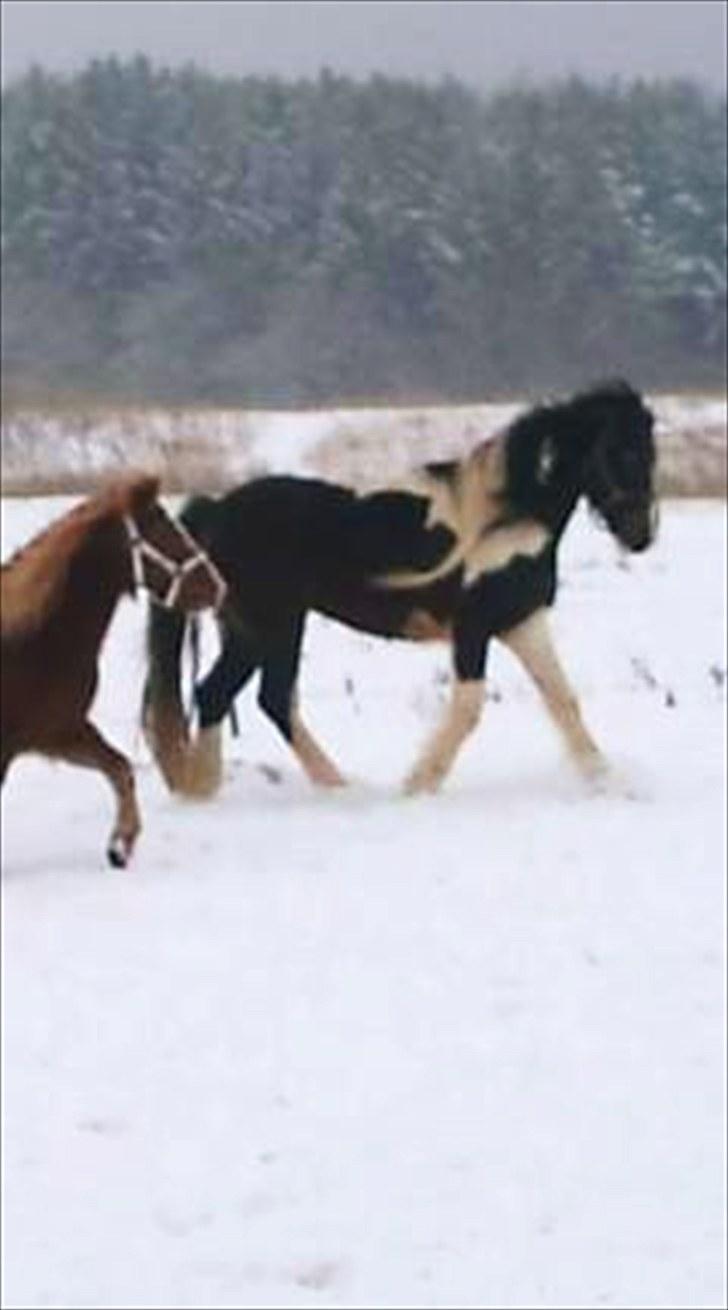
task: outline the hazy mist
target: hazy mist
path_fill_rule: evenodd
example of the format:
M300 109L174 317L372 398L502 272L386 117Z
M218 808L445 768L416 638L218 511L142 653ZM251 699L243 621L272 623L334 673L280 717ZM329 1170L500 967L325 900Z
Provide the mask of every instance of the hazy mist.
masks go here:
M722 91L726 82L726 5L720 0L687 3L549 2L487 3L421 0L416 3L319 3L279 0L274 3L160 2L5 0L2 5L2 71L4 82L23 75L34 62L56 72L74 72L93 58L115 54L125 59L141 52L157 64L175 66L192 61L205 70L239 76L253 73L287 78L316 76L323 67L354 77L366 77L373 72L416 79L436 79L449 75L486 90L515 78L538 81L576 73L587 79L685 77Z

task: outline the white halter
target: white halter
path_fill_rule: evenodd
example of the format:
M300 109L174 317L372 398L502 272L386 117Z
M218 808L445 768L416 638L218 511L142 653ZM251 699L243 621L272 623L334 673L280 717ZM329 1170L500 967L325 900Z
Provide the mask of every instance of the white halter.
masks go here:
M145 539L131 515L124 515L124 521L130 544L134 582L138 588L150 590L145 580L143 563L145 558L157 564L169 577L169 585L164 595L154 597L164 608L173 608L176 603L185 577L200 565L204 565L214 579L218 594L215 609L222 604L227 588L223 578L207 555L179 523L174 523L174 528L193 550L193 554L182 562L172 560L153 544Z

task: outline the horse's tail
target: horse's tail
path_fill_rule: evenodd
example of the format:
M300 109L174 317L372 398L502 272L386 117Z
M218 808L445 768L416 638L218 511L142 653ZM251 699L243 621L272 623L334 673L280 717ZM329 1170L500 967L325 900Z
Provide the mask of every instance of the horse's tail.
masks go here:
M147 624L147 646L148 670L143 692L142 713L142 725L145 738L155 760L170 790L185 792L189 746L188 727L182 701L181 676L181 658L186 626L186 616L176 611L164 609L150 603Z
M189 796L210 795L218 786L220 774L219 761L210 759L211 742L203 732L194 740L190 738L188 722L184 710L182 688L182 657L185 640L189 629L193 652L200 635L193 627L197 619L177 611L150 604L146 632L148 667L142 702L142 725L145 738L155 760L170 790ZM180 514L180 519L201 544L207 548L214 520L213 509L216 503L209 497L199 496L188 502Z

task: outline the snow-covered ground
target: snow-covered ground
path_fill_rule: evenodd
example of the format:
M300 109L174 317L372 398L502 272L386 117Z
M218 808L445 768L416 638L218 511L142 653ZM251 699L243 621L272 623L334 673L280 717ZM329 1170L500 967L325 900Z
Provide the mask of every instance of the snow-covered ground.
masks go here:
M137 734L144 607L123 601L104 652L96 722L135 758L145 829L131 869L112 873L102 859L113 808L104 781L73 769L25 759L13 770L2 799L4 1305L9 1306L230 1306L715 1307L725 1305L725 505L684 502L664 506L659 544L626 566L586 515L576 519L565 541L554 631L588 719L618 771L610 793L590 796L572 776L534 692L506 653L494 652L486 717L439 797L403 799L396 788L446 697L444 649L384 643L313 618L307 636L301 701L312 729L355 781L345 794L315 794L254 704L254 688L240 701L241 738L228 740L225 788L212 803L183 803L166 793ZM67 504L39 500L4 504L2 557Z

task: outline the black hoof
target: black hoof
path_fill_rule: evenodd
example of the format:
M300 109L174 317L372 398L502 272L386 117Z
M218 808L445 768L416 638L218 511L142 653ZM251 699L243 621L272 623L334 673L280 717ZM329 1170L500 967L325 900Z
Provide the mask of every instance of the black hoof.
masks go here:
M107 857L111 866L115 868L122 868L126 867L128 859L128 852L125 844L121 838L115 838L107 849Z

